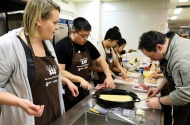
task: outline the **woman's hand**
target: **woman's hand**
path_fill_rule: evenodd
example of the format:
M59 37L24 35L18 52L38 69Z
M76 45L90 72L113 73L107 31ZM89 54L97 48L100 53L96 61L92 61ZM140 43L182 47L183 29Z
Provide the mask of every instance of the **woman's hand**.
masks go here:
M24 99L20 99L19 104L18 102L19 107L21 107L29 116L33 116L40 117L42 114L44 110L44 105L36 105L31 102L31 101Z
M125 70L121 72L122 79L126 79L127 77L127 72Z
M155 79L164 78L164 75L162 74L154 74L156 75L151 75L151 77Z

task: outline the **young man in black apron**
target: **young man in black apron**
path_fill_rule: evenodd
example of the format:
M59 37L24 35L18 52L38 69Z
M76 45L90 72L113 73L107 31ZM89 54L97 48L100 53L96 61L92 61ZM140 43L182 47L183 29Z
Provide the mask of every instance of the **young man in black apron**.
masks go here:
M116 57L115 53L112 47L116 46L117 42L121 39L121 35L119 31L113 28L110 28L106 33L104 40L105 41L103 41L99 43L97 48L108 64L111 71L112 72L118 72L119 69L119 74L120 72L123 78L127 78L127 74L126 71L121 65L118 61ZM95 72L93 81L95 86L98 84L103 83L104 77L105 79L105 74L102 72Z
M56 54L59 62L59 67L61 71L61 74L71 80L75 84L71 87L76 87L77 85L76 94L78 90L79 91L79 95L77 97L77 94L73 96L69 90L68 87L70 86L64 86L66 94L65 94L63 98L64 98L65 107L66 111L73 107L76 104L84 98L89 94L89 90L92 88L90 83L89 82L89 67L91 64L92 60L96 60L101 66L102 69L106 75L106 79L103 80L106 84L108 88L113 88L114 84L113 80L109 71L109 67L105 61L101 56L93 44L88 41L87 40L90 35L91 27L91 26L87 20L81 17L78 17L80 18L76 18L73 22L73 25L71 33L71 35L66 37L62 39L58 42L57 43L55 47Z
M166 78L164 79L162 83L158 88L154 89L150 89L148 93L148 96L155 96L168 82L169 89L170 91L169 95L158 98L159 97L154 97L148 100L147 103L148 106L155 107L159 105L160 104L168 105L172 105L173 107L173 116L174 124L172 125L190 125L190 97L189 99L190 93L190 66L189 68L190 62L190 40L188 39L183 38L173 32L170 32L166 34L163 34L159 32L155 31L150 31L148 32L143 34L140 38L139 47L145 55L151 58L151 60L158 60L163 62L164 60L165 64L165 72L164 74Z

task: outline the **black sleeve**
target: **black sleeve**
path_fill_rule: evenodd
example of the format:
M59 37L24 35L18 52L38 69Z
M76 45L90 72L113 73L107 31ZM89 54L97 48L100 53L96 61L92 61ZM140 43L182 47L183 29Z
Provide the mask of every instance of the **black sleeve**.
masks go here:
M91 59L94 60L100 57L100 54L96 47L90 42L89 41L85 44L87 44L87 46Z
M66 64L66 50L65 46L64 41L62 38L60 41L56 43L55 48L55 52L59 63L62 64Z

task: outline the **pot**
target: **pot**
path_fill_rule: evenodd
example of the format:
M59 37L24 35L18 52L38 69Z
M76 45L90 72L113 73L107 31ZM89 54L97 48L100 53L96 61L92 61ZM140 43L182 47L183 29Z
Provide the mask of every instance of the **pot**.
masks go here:
M101 90L97 90L92 96L93 98L97 100L97 104L102 107L105 108L113 108L118 107L130 109L134 109L134 102L140 102L140 98L138 98L138 96L134 93L126 90L116 89L105 89ZM106 100L99 98L101 94L112 95L128 95L132 97L133 99L132 101L118 102Z

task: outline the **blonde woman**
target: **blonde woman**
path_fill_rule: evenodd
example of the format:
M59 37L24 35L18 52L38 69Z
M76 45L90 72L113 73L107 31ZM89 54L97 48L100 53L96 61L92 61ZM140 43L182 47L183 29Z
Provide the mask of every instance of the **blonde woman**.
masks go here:
M58 24L60 8L57 4L50 0L30 0L27 4L24 12L23 21L24 28L15 29L0 37L0 104L0 108L2 109L0 113L0 125L45 125L49 124L55 120L59 117L64 113L64 107L61 90L62 86L58 68L57 61L54 50L49 40L53 38L53 36L58 28Z

